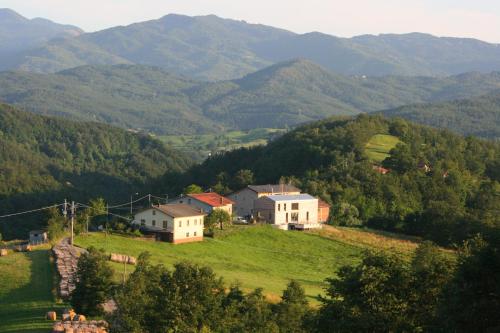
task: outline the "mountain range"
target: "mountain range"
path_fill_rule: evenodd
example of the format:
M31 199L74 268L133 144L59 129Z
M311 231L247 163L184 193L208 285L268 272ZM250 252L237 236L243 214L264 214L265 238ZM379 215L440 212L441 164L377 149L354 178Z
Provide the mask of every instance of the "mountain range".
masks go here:
M188 134L215 133L222 130L249 129L264 127L285 128L335 115L348 115L394 108L409 104L440 102L479 96L500 89L500 72L485 74L471 73L442 78L422 77L352 77L333 73L307 60L293 60L274 65L236 80L213 82L198 81L171 74L162 69L143 65L85 66L67 70L54 74L41 74L18 71L0 73L0 100L39 114L65 117L83 121L97 121L129 129L162 135L167 134Z
M472 71L486 72L500 69L500 46L472 39L462 38L442 38L420 33L402 34L364 35L351 38L341 38L316 32L301 34L267 26L220 18L214 15L193 17L171 14L159 19L111 28L91 33L83 33L77 28L69 27L70 34L49 34L54 30L68 31L68 27L50 25L52 29L40 29L44 36L23 44L23 49L14 53L0 54L1 69L18 69L36 72L49 73L84 65L121 64L141 64L160 67L171 72L203 80L225 80L238 78L276 63L297 58L305 58L339 74L377 76L389 75L428 76L447 76ZM12 34L20 26L27 25L34 28L38 20L27 20L9 10L0 10L0 17L12 24L0 24L0 36L11 36L18 41L25 37Z

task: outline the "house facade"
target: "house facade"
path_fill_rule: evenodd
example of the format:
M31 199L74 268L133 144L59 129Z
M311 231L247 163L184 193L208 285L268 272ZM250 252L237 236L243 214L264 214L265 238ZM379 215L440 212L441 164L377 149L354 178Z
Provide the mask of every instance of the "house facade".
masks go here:
M156 238L176 244L181 243L203 241L204 218L206 214L199 209L183 204L169 204L165 205L153 206L136 213L133 223L140 226L146 233L154 234L158 237Z
M330 205L324 201L320 199L318 201L318 222L320 223L324 223L328 222L328 220L330 213Z
M231 200L214 192L205 193L191 194L178 198L172 202L180 204L185 204L200 209L207 214L211 213L215 209L219 209L223 210L227 212L231 215L233 214L233 206L234 202Z
M296 194L292 195L273 195L262 197L256 200L254 206L255 214L259 220L264 221L278 228L286 230L291 229L298 229L302 230L306 229L321 228L318 218L318 199L308 194Z
M300 190L294 186L285 184L278 184L274 185L249 185L245 188L233 193L228 196L234 203L234 210L236 215L244 217L255 215L255 209L254 205L256 200L264 196L279 195L296 195L300 194Z

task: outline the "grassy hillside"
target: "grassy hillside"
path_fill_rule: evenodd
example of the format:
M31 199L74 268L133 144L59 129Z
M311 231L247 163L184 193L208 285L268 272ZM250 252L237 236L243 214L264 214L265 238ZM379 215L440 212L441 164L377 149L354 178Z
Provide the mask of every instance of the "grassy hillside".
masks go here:
M146 190L150 181L166 172L180 172L186 169L191 162L183 154L168 147L159 141L146 136L134 134L120 129L97 123L81 123L41 116L17 110L5 105L0 105L0 215L27 210L61 202L65 199L82 200L103 196L109 200L121 202L128 200L129 194L142 190ZM0 231L6 238L13 237L25 238L29 229L39 227L43 221L42 216L26 216L1 220Z
M498 140L500 137L500 91L480 97L430 104L419 104L404 106L394 109L383 111L380 113L390 117L399 117L430 126L441 128L447 128L463 135L471 135Z
M32 252L26 253L12 253L6 257L0 257L0 332L25 333L48 332L52 326L52 322L45 320L45 315L47 311L56 310L60 311L64 304L56 303L53 292L53 286L54 270L49 258L49 249L48 246L38 247Z
M399 143L401 142L399 138L395 136L384 134L376 134L367 142L366 147L366 153L369 159L375 162L381 163L385 159L390 156L389 152Z
M177 15L168 15L159 19L117 27L62 40L52 40L39 47L14 55L6 56L0 59L11 68L40 72L53 72L85 64L107 64L132 63L158 66L177 73L203 79L214 80L234 79L263 68L271 64L296 58L306 58L332 70L348 75L366 75L370 76L393 75L424 75L433 76L454 74L471 71L490 71L500 69L499 50L497 45L471 39L459 38L443 38L417 33L400 35L388 34L375 36L365 35L352 38L340 38L320 33L295 34L289 31L261 25L220 18L212 15L192 17Z
M285 128L335 115L350 115L392 108L408 104L443 101L477 96L500 89L500 73L470 74L444 78L372 77L352 77L336 74L305 60L294 60L277 64L237 80L210 83L191 80L173 75L159 68L127 65L111 66L86 66L48 75L20 72L10 72L0 73L0 100L42 115L56 115L78 120L102 122L128 129L154 133L158 135L198 135L219 133L223 131L248 130L259 128Z
M136 240L119 236L106 236L102 233L94 233L88 236L79 236L76 240L76 244L82 247L93 246L104 249L109 253L122 253L136 256L145 250L151 252L153 263L162 263L168 266L181 261L189 261L212 267L216 273L222 275L228 284L238 281L246 291L261 286L271 299L277 300L289 280L294 279L304 285L307 295L311 300L323 292L324 279L333 275L338 267L358 262L363 250L379 248L380 244L372 242L350 242L336 236L323 237L318 233L285 232L268 226L245 226L238 227L221 237L207 238L201 243L174 245L166 243ZM393 246L404 255L409 255L413 249L407 245L406 241L392 241ZM368 237L360 231L354 231L364 239ZM117 266L117 274L121 274L124 266Z

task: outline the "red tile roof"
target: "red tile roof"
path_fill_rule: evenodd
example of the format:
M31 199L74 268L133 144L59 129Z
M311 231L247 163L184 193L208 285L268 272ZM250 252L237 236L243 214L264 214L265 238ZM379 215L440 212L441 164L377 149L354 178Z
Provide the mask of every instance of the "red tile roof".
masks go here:
M318 199L318 207L321 208L330 208L330 205L326 202L320 199Z
M214 207L219 207L234 203L233 201L214 192L213 192L208 193L190 194L187 196Z

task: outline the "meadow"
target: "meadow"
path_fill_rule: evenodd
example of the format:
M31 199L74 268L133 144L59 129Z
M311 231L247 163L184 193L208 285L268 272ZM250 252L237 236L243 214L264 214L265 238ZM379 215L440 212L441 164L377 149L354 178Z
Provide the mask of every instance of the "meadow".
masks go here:
M381 134L377 134L370 139L366 145L366 153L370 159L374 162L380 163L386 158L390 156L389 152L399 143L402 143L396 136Z
M7 257L0 257L0 332L21 332L25 333L48 332L52 326L52 322L45 319L45 313L56 308L60 314L63 304L55 299L53 291L55 273L50 257L49 245L35 248L32 252L18 253L11 252Z
M304 287L309 300L315 303L318 295L323 294L324 279L334 276L339 267L358 263L363 252L368 249L394 249L408 256L415 248L417 244L410 240L380 235L374 236L371 232L355 231L342 231L352 236L347 238L335 235L334 228L318 232L290 232L277 230L269 226L237 226L213 238L205 238L204 242L178 245L135 239L114 235L107 235L103 233L94 233L77 237L76 244L82 247L94 246L98 248L104 248L107 253L119 253L137 256L142 252L147 251L151 253L153 263L165 265L169 267L178 262L187 261L211 267L219 275L223 277L227 285L238 283L246 291L261 287L271 301L278 300L287 283L293 279L299 281ZM118 280L122 279L123 265L114 265ZM134 268L127 267L128 273Z

